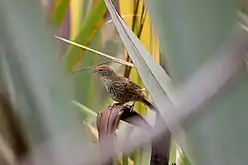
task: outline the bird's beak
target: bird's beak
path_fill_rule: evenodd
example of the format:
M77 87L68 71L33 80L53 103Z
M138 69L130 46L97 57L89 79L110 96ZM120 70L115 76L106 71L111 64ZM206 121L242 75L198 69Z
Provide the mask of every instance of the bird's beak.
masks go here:
M90 68L89 71L91 73L96 73L96 69L94 68Z
M91 73L92 72L92 68L83 68L85 69L80 69L76 71L75 71L72 73L73 75L83 71L87 71Z

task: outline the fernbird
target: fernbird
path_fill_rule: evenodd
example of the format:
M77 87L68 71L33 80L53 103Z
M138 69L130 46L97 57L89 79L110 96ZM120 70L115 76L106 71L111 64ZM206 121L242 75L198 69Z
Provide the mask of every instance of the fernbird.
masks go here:
M102 81L109 96L112 99L120 104L123 104L132 101L135 103L137 100L137 102L141 102L147 106L152 110L156 111L156 107L146 98L141 87L127 78L122 76L118 76L113 70L113 69L108 66L104 65L101 65L91 69L91 72L95 73L99 76Z

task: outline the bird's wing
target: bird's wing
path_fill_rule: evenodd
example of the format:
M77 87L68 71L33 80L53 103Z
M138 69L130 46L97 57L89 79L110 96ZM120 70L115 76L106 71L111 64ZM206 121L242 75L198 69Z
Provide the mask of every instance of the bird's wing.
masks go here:
M120 78L128 83L124 83L127 85L129 86L127 87L131 87L133 89L141 89L142 91L142 88L137 84L133 82L127 78L126 77L122 77Z
M137 84L129 80L129 84L132 86L134 87L132 88L139 89L142 91L142 88Z

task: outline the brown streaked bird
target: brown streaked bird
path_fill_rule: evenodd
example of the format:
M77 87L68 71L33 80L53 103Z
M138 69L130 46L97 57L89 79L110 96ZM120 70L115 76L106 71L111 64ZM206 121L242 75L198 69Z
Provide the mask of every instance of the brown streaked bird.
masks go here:
M136 102L141 102L147 106L152 110L156 111L157 109L145 96L141 87L127 78L122 76L118 76L113 70L113 69L108 66L104 65L101 65L91 69L91 72L96 73L100 78L101 79L110 98L119 103L122 104L132 101Z

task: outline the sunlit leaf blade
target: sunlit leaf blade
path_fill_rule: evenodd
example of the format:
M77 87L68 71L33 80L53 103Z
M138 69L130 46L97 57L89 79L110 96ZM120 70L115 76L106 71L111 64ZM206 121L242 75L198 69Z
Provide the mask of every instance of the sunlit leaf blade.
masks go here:
M87 126L89 129L93 137L93 140L97 141L98 139L98 133L96 128L88 124Z
M87 16L86 20L83 22L82 27L79 33L75 39L72 41L74 41L83 45L88 46L91 42L94 37L101 27L104 21L104 16L106 12L106 8L103 1L100 1L92 10ZM79 64L83 55L82 54L84 51L72 45L70 45L67 50L65 54L65 60L67 61L68 65L68 69L71 70Z
M178 164L183 165L191 165L191 164L189 160L183 152L181 152L180 160L179 160Z
M74 39L78 33L80 29L80 27L82 20L83 10L83 6L85 2L86 1L78 0L72 0L70 3L70 38Z

